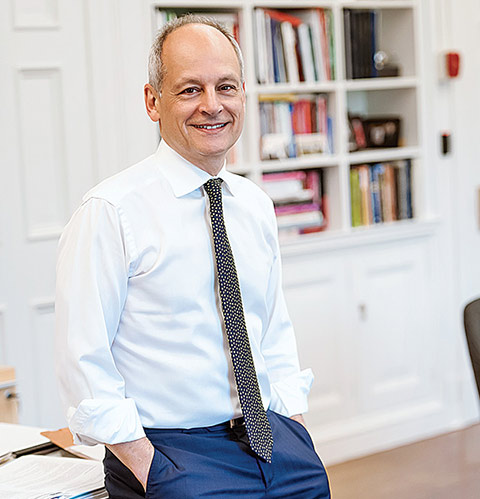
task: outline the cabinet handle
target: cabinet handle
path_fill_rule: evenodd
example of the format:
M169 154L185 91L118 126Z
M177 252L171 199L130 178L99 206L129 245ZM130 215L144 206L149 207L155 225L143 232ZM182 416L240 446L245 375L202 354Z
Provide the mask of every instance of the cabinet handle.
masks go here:
M10 390L5 390L5 392L4 394L6 399L9 400L14 400L19 399L19 397L18 393L15 392Z
M360 320L362 321L366 321L367 319L367 308L366 304L362 303L358 305L359 311Z

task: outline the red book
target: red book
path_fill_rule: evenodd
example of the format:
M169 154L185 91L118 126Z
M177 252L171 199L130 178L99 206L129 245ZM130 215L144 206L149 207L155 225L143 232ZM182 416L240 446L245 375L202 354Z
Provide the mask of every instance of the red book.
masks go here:
M324 9L319 8L318 10L320 19L320 28L322 40L321 46L322 52L322 63L324 64L327 80L331 80L330 62L329 51L329 43L326 24L325 13Z
M301 19L297 17L282 11L280 11L269 9L264 9L264 12L271 18L280 22L287 22L291 23L294 27L298 27L302 23Z

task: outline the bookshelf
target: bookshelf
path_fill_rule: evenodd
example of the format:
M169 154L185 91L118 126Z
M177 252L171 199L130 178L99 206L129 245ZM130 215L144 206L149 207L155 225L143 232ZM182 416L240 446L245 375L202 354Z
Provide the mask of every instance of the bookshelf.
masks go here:
M303 223L300 214L298 227L280 231L280 237L285 243L314 238L326 239L340 235L355 237L360 227L381 229L393 223L401 232L410 223L425 219L420 201L422 197L421 185L422 173L421 115L418 103L421 84L417 36L418 5L415 0L350 1L342 0L320 1L305 0L294 3L282 0L271 1L251 0L236 2L171 1L163 2L150 0L153 30L159 28L167 10L180 15L187 11L212 15L236 25L235 30L244 54L247 95L247 112L244 132L236 148L235 161L227 167L232 171L248 177L265 188L271 178L285 179L284 189L298 190L298 204L305 202L305 191L312 188L292 180L292 172L320 171L322 199L312 199L312 206L319 205L323 215L323 224L316 230L302 231ZM408 196L411 201L411 220L402 220L395 201L401 197L398 175L381 176L381 189L394 193L393 209L398 214L374 213L374 182L366 186L367 192L362 198L373 214L359 225L352 208L352 199L359 197L352 191L351 172L366 164L372 172L377 163L382 163L386 170L404 170L403 166L408 163L409 173ZM378 143L373 147L351 147L358 136L351 133L350 116L358 117L368 137L379 137L390 125L368 125L370 121L396 119L400 123L395 144L382 148ZM365 66L374 54L378 65ZM301 124L312 123L309 129ZM357 43L368 38L368 43Z

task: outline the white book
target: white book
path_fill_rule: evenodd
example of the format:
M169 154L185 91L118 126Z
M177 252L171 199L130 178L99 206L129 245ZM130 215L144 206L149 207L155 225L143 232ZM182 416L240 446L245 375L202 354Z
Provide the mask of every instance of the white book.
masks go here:
M275 83L274 69L273 56L273 48L272 29L270 16L262 10L262 12L264 15L265 37L266 42L267 66L267 71L268 77L266 83Z
M277 215L277 224L279 229L289 228L293 226L305 227L312 226L319 226L323 224L324 218L322 212L317 210L318 211L311 211L298 213L294 213L281 215Z
M310 29L308 25L303 23L298 26L298 31L300 46L300 51L301 57L304 76L306 82L315 82L315 75L314 62L312 52L312 46L310 36Z
M265 17L262 9L255 9L255 16L256 38L257 48L256 52L257 76L258 82L262 84L268 83L268 64L267 47L265 25Z
M290 22L285 21L281 23L281 28L285 58L287 73L287 78L288 82L293 83L298 83L300 80L299 76L299 72L295 48L296 40L294 28Z

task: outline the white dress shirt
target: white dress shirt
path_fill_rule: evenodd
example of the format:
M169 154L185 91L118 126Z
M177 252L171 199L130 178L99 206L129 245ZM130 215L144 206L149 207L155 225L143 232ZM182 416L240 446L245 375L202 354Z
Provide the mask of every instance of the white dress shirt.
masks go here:
M228 348L221 322L206 196L202 186L212 176L183 159L163 141L155 154L98 185L87 194L65 229L59 243L56 298L57 364L61 395L76 442L112 444L134 440L145 436L143 427L170 428L188 428L214 425L241 415ZM313 378L310 368L300 372L294 334L281 291L281 268L275 216L271 200L254 183L223 168L217 176L222 178L224 216L239 278L247 327L264 406L287 416L306 412L308 394Z

